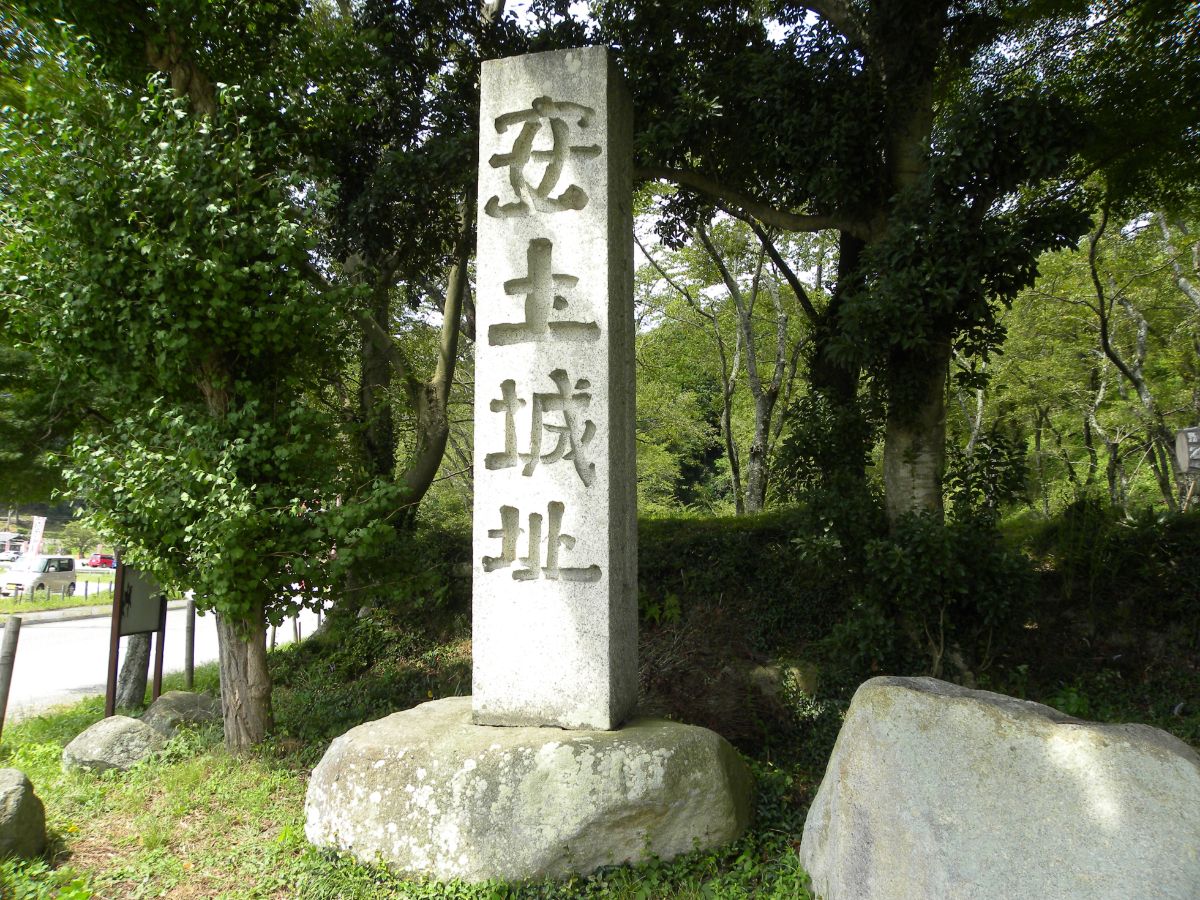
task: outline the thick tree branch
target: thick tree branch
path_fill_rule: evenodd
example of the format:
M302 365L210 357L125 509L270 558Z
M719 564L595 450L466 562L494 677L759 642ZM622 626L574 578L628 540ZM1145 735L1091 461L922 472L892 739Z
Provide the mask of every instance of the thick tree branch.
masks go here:
M660 180L674 183L682 187L697 191L710 197L741 208L764 224L780 228L787 231L810 232L832 229L847 231L868 240L872 229L865 223L849 220L839 216L818 214L804 215L781 210L727 187L716 180L699 172L673 169L659 166L635 167L634 174L635 180Z
M1089 271L1097 301L1096 310L1099 316L1101 348L1105 355L1127 380L1131 384L1136 385L1137 379L1113 346L1109 326L1109 302L1099 276L1098 263L1098 248L1108 223L1109 211L1107 205L1102 210L1100 222L1095 232L1089 236Z
M408 494L406 499L409 504L416 504L423 498L436 476L444 456L449 434L448 405L457 359L461 314L469 276L468 267L474 227L474 196L469 192L462 202L459 227L454 249L454 261L447 279L437 365L432 380L420 386L419 401L415 406L418 420L416 445L403 478Z
M468 284L468 267L474 224L474 197L468 196L464 201L460 217L460 226L455 245L454 264L449 277L439 345L439 357L432 384L436 388L440 402L443 406L448 402L457 356L460 321Z
M841 0L810 0L803 5L828 22L854 45L864 48L867 42L866 35L855 18L849 4Z
M1163 240L1163 247L1170 260L1176 286L1192 301L1200 312L1200 289L1187 278L1179 261L1180 255L1173 245L1172 239L1165 215L1160 212L1153 215L1159 225ZM1193 258L1198 259L1197 254L1200 254L1200 241L1193 249Z
M741 219L753 230L775 267L783 276L788 283L805 313L813 324L818 324L820 317L808 294L806 289L800 281L793 270L782 257L774 243L759 223L751 217L738 216L732 211L721 206L724 211Z
M715 315L703 309L694 298L688 289L680 285L658 262L648 251L635 233L634 238L636 244L655 270L666 283L684 298L687 303L701 315L710 320L715 320Z

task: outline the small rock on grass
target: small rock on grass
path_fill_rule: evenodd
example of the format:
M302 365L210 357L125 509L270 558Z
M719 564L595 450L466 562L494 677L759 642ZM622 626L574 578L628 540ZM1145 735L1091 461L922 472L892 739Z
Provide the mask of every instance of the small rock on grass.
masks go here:
M167 738L161 732L139 720L123 716L113 716L101 720L83 731L64 748L62 756L64 770L80 769L97 773L111 769L126 771L166 746Z
M207 694L182 691L170 691L161 695L141 716L141 721L168 737L172 736L181 725L201 725L221 721L220 702Z
M0 858L14 856L30 858L40 855L46 847L45 812L41 800L35 795L33 785L25 774L17 769L5 768L0 770Z

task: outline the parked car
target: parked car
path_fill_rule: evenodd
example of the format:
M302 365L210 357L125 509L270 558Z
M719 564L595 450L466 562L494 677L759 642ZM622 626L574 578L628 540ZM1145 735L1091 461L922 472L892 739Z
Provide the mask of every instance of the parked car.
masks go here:
M93 553L86 564L90 567L116 568L116 564L114 556L109 554Z
M0 585L0 596L17 596L28 593L36 595L41 591L62 592L72 596L75 592L76 582L75 559L68 556L27 555L22 557L4 573Z
M8 551L0 551L0 563L8 563L17 560L21 554L19 550L10 550Z

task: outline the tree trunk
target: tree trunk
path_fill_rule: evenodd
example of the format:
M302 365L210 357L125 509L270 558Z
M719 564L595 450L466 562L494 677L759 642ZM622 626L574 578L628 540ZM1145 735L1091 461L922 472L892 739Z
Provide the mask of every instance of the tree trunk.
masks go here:
M149 633L131 635L126 638L126 653L118 678L116 698L115 704L119 708L141 708L144 704L147 685L150 659L151 637Z
M1043 409L1037 407L1034 434L1035 448L1034 453L1038 477L1039 493L1043 515L1046 519L1050 518L1049 496L1043 447L1043 438L1044 422L1049 416Z
M749 448L747 464L744 511L750 514L761 512L764 508L767 487L768 465L767 441L768 437L766 429L769 427L771 412L762 408L766 406L773 406L774 398L756 398L755 432Z
M251 612L252 625L242 628L221 614L216 616L219 650L219 666L224 725L225 745L232 752L243 751L263 741L273 725L271 702L271 682L266 653L266 623L262 605L258 604Z
M1111 505L1122 508L1125 504L1125 495L1123 467L1120 460L1120 454L1119 443L1112 441L1106 441L1106 447L1108 455L1106 467L1106 475Z
M938 352L919 359L909 358L891 368L890 384L907 386L907 390L889 400L886 426L883 468L888 519L894 524L907 513L928 512L940 519L943 515L942 480L945 456L945 385L950 349L948 339Z
M1173 448L1162 436L1167 433L1164 424L1159 427L1150 426L1147 430L1151 467L1168 509L1173 512L1178 511L1177 488L1172 460Z
M835 426L844 430L835 439L843 452L826 455L826 471L821 472L825 481L839 491L854 490L866 483L866 461L872 436L870 430L862 426L863 412L858 403L858 391L861 373L858 368L834 357L830 350L838 325L838 317L848 295L861 287L861 271L859 265L866 243L847 232L840 232L837 281L821 320L814 324L813 342L815 346L809 365L811 387L834 411ZM848 439L855 430L862 441Z
M396 463L394 426L388 390L392 376L391 362L370 335L364 333L360 340L360 370L359 411L362 431L361 446L366 470L370 477L389 480L393 477ZM381 276L372 293L370 318L381 330L391 333L389 287L387 279Z

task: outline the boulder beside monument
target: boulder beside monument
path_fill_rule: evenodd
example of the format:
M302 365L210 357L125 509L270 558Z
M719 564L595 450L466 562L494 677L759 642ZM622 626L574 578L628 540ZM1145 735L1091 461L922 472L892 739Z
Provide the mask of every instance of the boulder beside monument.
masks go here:
M737 838L749 823L750 775L733 748L712 731L663 720L632 719L637 697L637 547L633 346L632 122L628 95L605 47L592 47L487 61L482 67L476 321L473 589L473 696L431 702L355 728L334 741L309 782L305 832L311 842L410 874L446 879L522 881L590 872L601 866L707 849Z
M1042 705L926 678L880 677L864 683L855 694L804 829L800 858L822 900L927 900L934 897L967 900L1125 900L1132 897L1181 900L1200 898L1200 756L1178 738L1146 725L1107 725L1074 719Z

